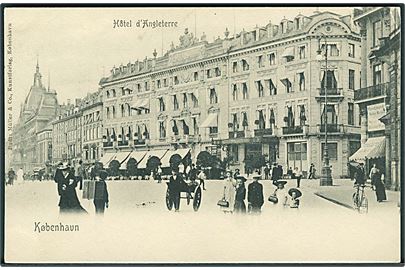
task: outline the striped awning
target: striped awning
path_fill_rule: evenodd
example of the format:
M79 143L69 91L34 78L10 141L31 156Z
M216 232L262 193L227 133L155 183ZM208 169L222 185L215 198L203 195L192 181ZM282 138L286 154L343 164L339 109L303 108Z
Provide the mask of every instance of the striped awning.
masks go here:
M154 156L158 157L160 160L165 155L168 150L164 149L166 150L152 150L147 152L147 153L140 163L139 163L137 168L140 169L145 169L147 164L148 159Z
M128 162L131 158L135 159L138 164L139 164L148 152L149 151L132 151L125 161L121 163L120 169L125 169L127 168L127 164Z
M191 149L189 148L183 148L185 149L170 150L167 152L161 160L162 165L160 166L163 168L170 167L170 159L173 155L178 154L182 159L189 153Z
M114 161L114 159L116 155L116 153L104 153L103 157L101 157L99 161L102 163L104 168L107 168L109 164L113 159Z
M349 159L351 161L357 161L369 159L385 157L385 137L376 137L372 138L369 138L364 145L361 146L359 150L354 153Z

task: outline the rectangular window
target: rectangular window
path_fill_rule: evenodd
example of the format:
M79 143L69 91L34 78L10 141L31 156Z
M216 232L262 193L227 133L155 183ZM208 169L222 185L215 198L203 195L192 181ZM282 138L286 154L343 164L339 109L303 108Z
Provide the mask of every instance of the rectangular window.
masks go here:
M335 76L334 71L329 70L325 73L324 74L321 83L321 88L324 89L325 89L325 86L328 89L337 89L337 81ZM326 86L325 84L326 82Z
M209 70L206 70L206 76L207 78L211 78L212 76L211 69L207 69Z
M348 56L354 58L355 56L355 45L350 43L349 44L349 49Z
M174 76L174 84L177 85L179 84L179 80L177 76Z
M161 80L157 80L157 88L161 88Z
M290 167L293 169L296 167L301 168L301 170L304 170L302 162L307 160L307 143L305 142L296 142L294 143L287 143L287 151L288 163L288 167Z
M234 62L233 61L232 66L233 73L237 73L238 71L238 62Z
M328 56L339 56L340 54L340 52L338 48L337 44L327 44ZM325 44L322 44L321 47L321 51L324 53L322 53L324 56L325 48Z
M164 139L166 136L166 131L165 127L164 122L159 122L159 135L160 139Z
M159 108L160 112L166 111L165 110L165 104L162 96L160 99L159 97Z
M141 86L141 84L137 84L137 91L140 92L142 91Z
M355 71L350 69L349 70L349 89L354 90L355 88Z
M195 135L199 134L199 130L198 126L197 119L196 117L191 118L193 119L193 127L194 135Z
M173 110L175 110L175 111L179 109L179 105L178 100L176 95L173 95Z
M257 57L257 60L258 68L263 68L264 66L263 55L261 55Z
M350 125L354 125L354 104L352 103L348 103L348 124Z
M221 76L221 71L218 66L217 68L216 66L215 71L215 76L217 77Z
M381 71L382 69L381 64L379 64L374 66L373 75L373 81L374 85L378 85L381 84L382 78L382 71Z
M382 37L382 20L381 22L380 20L373 23L373 45L374 47L379 45L380 42L379 39L380 38Z
M242 83L242 98L243 100L248 99L248 90L247 83Z
M300 46L299 49L299 59L305 59L306 57L306 46Z
M249 65L247 61L243 59L242 60L242 70L244 71L248 71L249 69Z
M217 134L218 132L218 127L217 126L215 127L209 127L209 134Z
M210 94L209 96L210 100L210 104L214 104L218 103L218 97L215 89L213 88L210 89Z
M276 54L274 53L270 53L269 56L269 64L271 65L275 65L276 63Z
M193 107L196 108L198 107L198 100L196 96L195 97L194 93L189 94L191 95L191 99L193 104Z
M256 87L258 92L258 96L261 97L265 96L264 95L264 88L261 82L262 81L255 81Z
M238 154L239 150L238 150L239 148L237 144L232 144L231 147L230 151L232 160L233 162L237 162L239 161L239 157Z
M304 91L305 89L305 79L304 72L298 74L299 80L299 89L300 91Z
M274 84L272 80L270 79L265 81L267 81L267 83L270 95L277 95L277 89Z
M291 81L288 79L283 79L282 82L284 84L286 91L286 93L290 93L293 92L293 89Z
M187 93L183 93L183 108L188 108L188 100Z
M338 156L337 149L337 143L328 143L328 155L330 160L337 160ZM324 155L324 151L325 143L323 143L321 144L322 150L322 158Z
M163 83L164 87L167 87L168 86L168 82L166 78L164 80L163 78Z
M198 73L199 72L194 72L193 79L194 77L194 81L198 81L199 78Z
M285 57L286 61L287 62L292 62L294 60L294 56L287 56Z
M149 90L149 86L148 82L145 82L145 91L149 91L150 89Z
M233 101L237 101L238 99L238 88L236 82L234 85L233 83L232 90L232 95Z

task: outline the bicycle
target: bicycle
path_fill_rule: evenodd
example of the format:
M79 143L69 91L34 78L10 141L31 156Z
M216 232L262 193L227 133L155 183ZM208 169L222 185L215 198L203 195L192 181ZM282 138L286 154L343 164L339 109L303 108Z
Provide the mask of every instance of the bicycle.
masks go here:
M366 186L365 184L357 184L353 187L356 188L356 192L354 193L353 194L352 198L353 196L354 209L358 211L360 213L368 213L368 200L366 196L364 191Z

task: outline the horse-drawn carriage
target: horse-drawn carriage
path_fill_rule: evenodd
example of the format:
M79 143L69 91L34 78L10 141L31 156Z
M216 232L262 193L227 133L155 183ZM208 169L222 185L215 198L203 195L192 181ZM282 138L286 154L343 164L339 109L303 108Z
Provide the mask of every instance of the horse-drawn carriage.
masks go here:
M192 199L192 203L194 211L198 211L199 208L201 204L202 196L202 190L199 183L196 182L198 181L192 181L188 183L184 182L184 186L183 184L182 187L180 195L180 199L186 199L187 201L187 205L189 205ZM166 201L166 205L168 209L168 210L172 210L174 203L171 197L170 192L170 182L167 182Z

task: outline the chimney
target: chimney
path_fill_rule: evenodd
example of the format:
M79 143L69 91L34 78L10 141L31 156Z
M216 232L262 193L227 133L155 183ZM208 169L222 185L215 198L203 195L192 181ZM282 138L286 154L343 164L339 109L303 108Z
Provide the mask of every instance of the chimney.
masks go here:
M240 35L240 44L243 45L244 45L245 41L244 43L245 35L245 30L244 27Z
M271 22L270 20L266 27L267 32L267 36L268 38L272 38L273 36L273 26Z
M256 24L255 28L254 32L255 30L255 35L254 36L255 40L253 41L258 41L260 38L260 30L257 24Z

